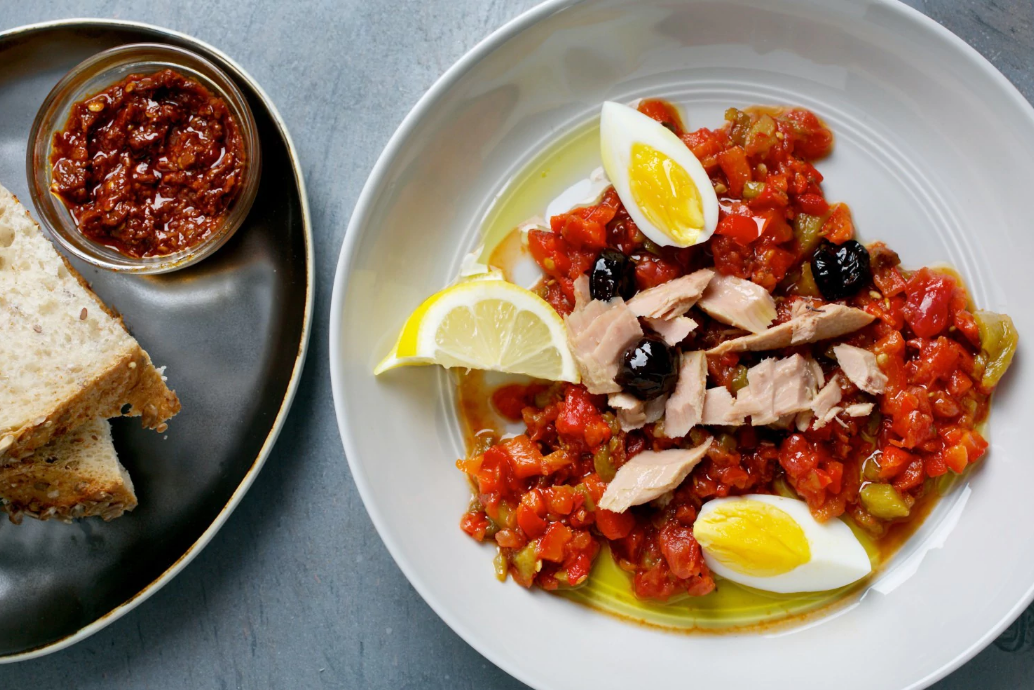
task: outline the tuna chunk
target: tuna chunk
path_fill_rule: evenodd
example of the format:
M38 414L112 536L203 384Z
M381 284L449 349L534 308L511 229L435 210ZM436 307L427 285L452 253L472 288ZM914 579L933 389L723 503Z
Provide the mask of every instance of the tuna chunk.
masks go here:
M662 337L667 344L671 346L676 346L690 334L698 325L693 319L683 316L678 316L671 319L666 319L648 318L644 319L649 327Z
M615 411L619 423L623 431L630 431L658 421L663 417L666 405L667 397L663 396L644 402L627 393L612 393L608 399L608 403Z
M632 506L649 502L678 487L704 457L711 444L711 439L692 449L674 449L662 451L644 451L635 456L620 468L598 503L599 507L615 512L622 513Z
M833 350L839 364L847 378L861 390L874 395L883 394L888 380L887 376L880 369L873 353L864 349L845 344L834 346Z
M710 269L704 269L670 281L638 293L629 301L628 306L637 316L650 318L669 319L683 315L698 301L715 273Z
M751 281L733 276L715 275L708 284L697 306L716 320L757 334L765 331L776 317L776 309L774 300L767 290Z
M590 281L587 274L581 274L573 283L575 302L575 309L579 309L585 306L592 300L590 286Z
M744 424L745 415L738 410L733 396L724 386L705 390L705 394L701 424L705 425L736 426Z
M668 396L660 396L645 403L645 409L646 423L649 424L659 421L664 417Z
M709 350L707 354L722 354L727 352L762 351L809 343L831 338L855 331L871 323L875 317L865 311L837 304L830 304L814 307L803 301L795 304L791 320L767 329L761 333L744 336L727 341Z
M816 342L853 332L871 323L876 318L865 311L837 304L827 304L816 307L803 300L794 304L790 323L792 327L791 345L797 345Z
M766 359L747 371L748 385L738 393L736 401L736 412L751 416L751 422L754 426L773 424L782 421L787 424L799 412L810 409L817 390L814 371L809 361L797 354L783 359Z
M668 438L677 438L685 435L702 420L706 383L707 370L706 357L702 351L682 354L677 386L667 401L665 409L664 432Z
M815 397L810 408L814 415L814 428L819 429L827 424L843 410L839 406L842 396L841 390L837 376L833 376Z
M617 419L623 431L629 431L641 428L646 424L645 404L630 394L622 392L611 394L608 398L608 405L615 410Z
M618 372L621 358L626 349L644 336L638 320L621 298L618 297L608 302L593 300L578 306L566 319L569 342L584 384L591 394L619 393L621 388L614 380Z
M868 417L872 412L874 407L872 403L858 403L847 406L844 410L844 414L850 417Z

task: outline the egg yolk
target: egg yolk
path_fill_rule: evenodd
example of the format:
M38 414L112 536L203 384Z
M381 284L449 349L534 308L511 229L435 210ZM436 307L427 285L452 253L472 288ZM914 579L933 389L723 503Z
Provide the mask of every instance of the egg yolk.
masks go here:
M632 148L629 170L630 191L637 206L652 224L682 245L694 244L704 224L702 202L700 192L688 172L672 159L653 147L640 143L635 143Z
M788 513L770 504L749 500L741 500L724 503L698 518L694 525L694 536L706 553L735 572L749 576L769 577L786 573L808 562L811 554L808 541L802 528Z

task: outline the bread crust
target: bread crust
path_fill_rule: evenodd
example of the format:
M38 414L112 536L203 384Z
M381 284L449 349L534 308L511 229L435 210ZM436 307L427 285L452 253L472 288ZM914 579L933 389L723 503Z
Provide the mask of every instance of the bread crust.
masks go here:
M137 505L133 483L128 473L118 460L112 443L110 426L106 420L93 420L29 457L0 469L0 511L7 512L12 522L18 523L26 515L42 520L53 519L69 522L78 518L97 516L107 520L116 518Z
M102 517L106 522L119 517L138 506L132 485L123 469L124 481L87 481L71 476L65 468L31 460L23 460L0 470L0 511L7 513L12 523L20 524L25 515L40 520L55 519L64 522L90 517Z
M181 407L178 397L169 389L144 350L137 345L105 372L81 388L79 392L67 399L47 416L19 429L9 430L0 438L0 467L14 463L55 439L93 419L123 416L122 408L130 404L125 416L140 416L144 427L164 431L164 423L180 411Z

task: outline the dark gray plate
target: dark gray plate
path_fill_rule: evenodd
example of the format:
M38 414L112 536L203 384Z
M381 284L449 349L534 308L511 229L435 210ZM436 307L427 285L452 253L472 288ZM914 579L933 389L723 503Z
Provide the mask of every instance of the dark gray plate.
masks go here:
M153 27L122 22L74 20L0 32L0 181L28 204L24 164L29 127L45 95L70 68L96 52L121 44L146 41L172 43L202 54L233 77L250 102L262 141L263 176L257 199L243 227L216 255L192 268L159 277L117 276L73 262L103 299L123 314L126 324L159 366L166 365L169 382L181 398L183 409L163 435L141 429L137 420L114 420L115 445L136 486L140 507L111 524L94 519L70 525L25 520L22 525L0 524L0 662L47 653L81 640L131 609L175 575L214 535L252 482L275 440L297 387L308 339L312 304L312 242L302 174L286 129L272 104L253 80L223 54L189 37Z

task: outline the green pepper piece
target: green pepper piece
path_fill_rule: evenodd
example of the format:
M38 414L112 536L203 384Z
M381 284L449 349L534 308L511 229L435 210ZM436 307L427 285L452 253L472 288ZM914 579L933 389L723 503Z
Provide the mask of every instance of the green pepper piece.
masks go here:
M744 185L742 193L743 198L747 200L753 199L760 195L765 189L765 182L747 181Z
M801 266L800 277L795 285L795 291L797 295L808 297L821 297L821 293L814 278L810 263L806 262Z
M507 576L508 571L507 560L501 549L497 549L497 553L493 559L493 563L496 577L499 581L505 581Z
M595 511L596 507L594 502L588 489L584 483L580 483L574 487L575 492L580 494L584 497L584 501L583 505L586 510L591 511Z
M747 133L751 126L751 118L749 114L734 108L730 108L726 110L724 115L725 119L732 123L730 130L730 138L732 142L738 145L743 145Z
M773 488L776 494L788 498L799 499L798 495L784 477L779 477L773 481Z
M611 460L611 451L608 443L600 446L595 452L593 456L594 466L596 472L603 481L608 482L612 481L617 472Z
M516 526L516 511L510 508L506 502L500 502L498 506L498 519L494 521L502 528L509 528L511 529Z
M890 519L907 517L911 510L899 492L891 484L871 483L863 487L860 492L860 498L867 511L875 517L883 519Z
M793 230L798 246L798 252L802 257L810 255L818 245L822 238L821 233L824 221L821 217L802 213L798 213L794 219L793 226Z
M746 366L738 364L734 371L731 383L732 392L735 393L744 388L748 385L748 370Z
M879 478L880 467L877 458L878 453L875 453L866 458L862 465L861 471L862 481L876 482Z
M538 558L537 553L537 540L534 540L529 543L512 557L512 562L518 573L523 583L531 583L534 577L541 568L541 562Z
M762 114L752 125L746 136L744 145L749 155L765 155L775 142L776 124L775 120L768 114Z
M1006 315L987 311L977 311L973 313L979 329L982 353L986 362L985 369L981 383L986 388L993 388L1000 380L1008 368L1016 351L1018 340L1018 334L1010 317Z

